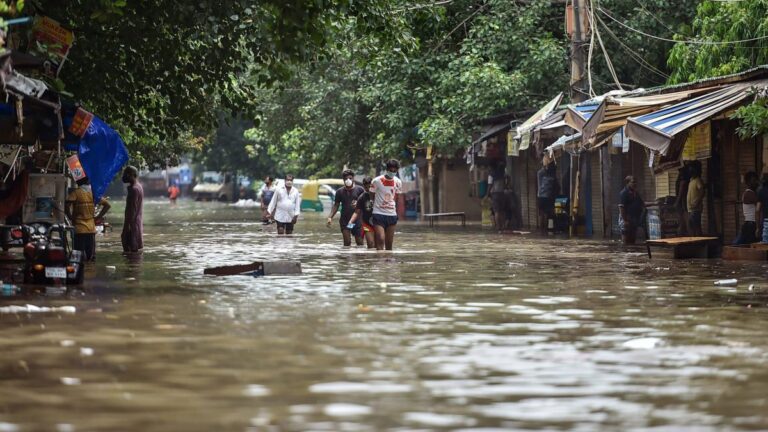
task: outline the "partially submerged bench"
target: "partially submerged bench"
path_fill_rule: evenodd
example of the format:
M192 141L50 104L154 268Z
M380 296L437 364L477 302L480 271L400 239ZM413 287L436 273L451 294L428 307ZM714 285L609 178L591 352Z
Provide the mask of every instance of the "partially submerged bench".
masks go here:
M464 212L446 212L444 213L434 213L424 214L423 217L429 220L430 227L434 226L435 221L439 218L453 217L457 218L461 218L461 222L462 226L466 226L466 216Z
M719 239L718 237L673 237L646 241L647 250L649 259L652 257L651 252L651 246L657 247L672 248L673 258L677 259L694 258L711 258L717 250Z

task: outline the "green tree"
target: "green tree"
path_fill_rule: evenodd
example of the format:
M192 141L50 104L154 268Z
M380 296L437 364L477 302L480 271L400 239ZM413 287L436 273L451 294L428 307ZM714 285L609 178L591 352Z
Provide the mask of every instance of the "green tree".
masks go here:
M361 17L359 27L373 31L390 22L381 18L386 0L355 2L347 0L198 0L189 2L105 0L27 0L30 13L39 12L52 17L73 30L77 38L61 76L67 91L118 128L125 138L133 156L161 166L195 144L188 136L205 136L217 126L218 113L252 113L254 95L258 88L288 79L291 63L321 58L335 23L348 17Z
M739 72L752 67L768 63L768 3L764 0L744 0L737 2L704 1L698 6L690 33L677 36L679 40L669 53L669 64L674 70L669 82L676 83ZM758 95L755 102L737 110L735 117L743 122L738 132L743 136L754 136L768 132L768 110L764 95Z

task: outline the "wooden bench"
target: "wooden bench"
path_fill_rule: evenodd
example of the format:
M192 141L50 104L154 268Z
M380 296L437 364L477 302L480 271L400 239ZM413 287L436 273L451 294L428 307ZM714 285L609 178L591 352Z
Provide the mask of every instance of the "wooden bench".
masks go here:
M434 226L435 221L439 218L443 217L456 217L461 218L461 223L463 227L466 226L466 216L464 212L447 212L445 213L437 213L423 214L424 218L428 219L430 227Z
M652 257L651 252L651 246L671 248L673 253L673 258L677 259L694 258L709 258L716 249L719 237L674 237L668 238L646 241L647 251L649 259Z

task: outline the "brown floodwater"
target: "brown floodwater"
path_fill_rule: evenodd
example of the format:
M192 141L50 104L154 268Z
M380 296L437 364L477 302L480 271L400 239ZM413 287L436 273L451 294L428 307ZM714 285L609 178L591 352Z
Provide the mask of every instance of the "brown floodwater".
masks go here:
M66 292L55 289L0 299L0 431L225 430L326 431L433 430L638 430L768 430L768 264L697 260L648 259L642 248L627 250L605 242L496 235L476 227L461 228L448 223L434 229L411 223L400 224L393 254L342 247L337 223L326 229L322 214L305 214L292 237L278 238L273 227L259 224L256 210L209 203L149 201L145 206L145 251L141 262L130 262L120 255L120 205L111 217L116 231L99 239L97 264L89 266L84 287ZM269 259L300 259L305 274L292 277L204 277L203 267ZM11 314L6 306L27 304L61 309ZM739 278L737 287L714 287L715 279Z

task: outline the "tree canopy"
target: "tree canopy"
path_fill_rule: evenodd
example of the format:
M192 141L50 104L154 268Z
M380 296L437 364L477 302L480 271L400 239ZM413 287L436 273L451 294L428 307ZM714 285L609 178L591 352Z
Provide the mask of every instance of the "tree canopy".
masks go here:
M669 63L673 70L670 83L682 82L739 72L758 65L768 64L768 2L761 0L743 0L738 2L703 1L697 8L695 18L689 32L677 36L678 41L669 53ZM735 117L743 121L739 131L742 136L754 136L768 132L768 103L763 95L750 104L737 110Z

